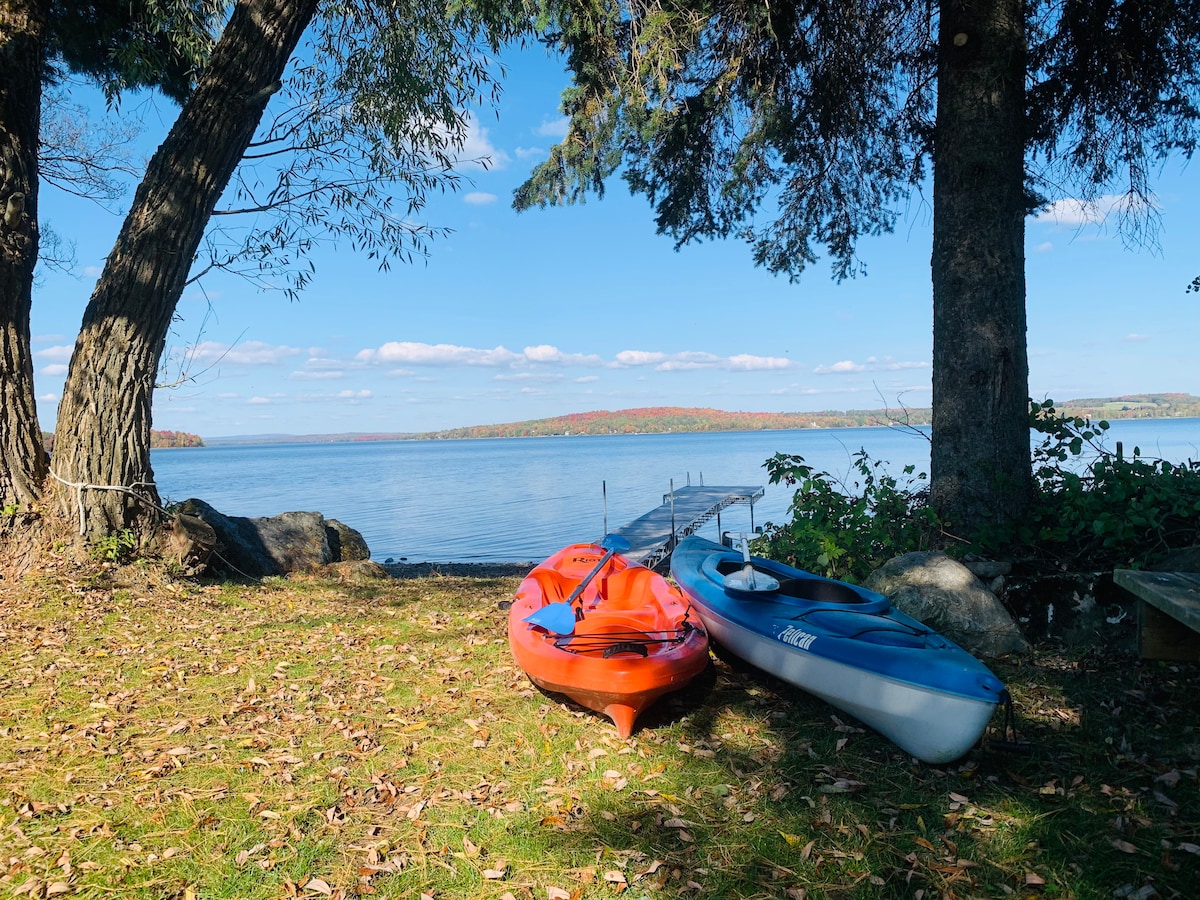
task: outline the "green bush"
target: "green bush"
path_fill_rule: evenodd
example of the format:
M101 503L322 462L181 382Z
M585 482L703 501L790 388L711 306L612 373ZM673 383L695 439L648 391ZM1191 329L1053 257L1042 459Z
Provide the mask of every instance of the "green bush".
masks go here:
M909 551L928 549L939 530L937 518L927 504L926 473L915 474L915 466L905 466L903 483L884 469L886 462L872 460L864 449L854 454L851 469L853 479L849 485L826 472L817 472L798 455L778 453L764 463L771 484L783 483L797 488L790 507L791 521L781 525L768 524L754 546L758 553L820 575L854 582L861 581L875 568L892 556Z
M1030 428L1041 440L1032 447L1034 492L1025 519L1002 526L985 526L945 549L957 555L968 553L1023 562L1039 568L1067 571L1103 571L1118 567L1145 567L1171 550L1200 544L1200 462L1174 463L1143 457L1138 447L1130 455L1118 454L1103 444L1108 422L1058 414L1052 400L1030 403ZM791 521L780 525L768 523L753 549L758 553L811 572L848 581L860 581L892 555L943 546L937 515L929 506L925 474L905 466L903 482L885 471L886 462L872 460L862 449L853 458L851 484L808 466L801 456L778 453L764 464L771 483L797 487L790 508Z
M1038 561L1050 566L1072 570L1104 570L1116 567L1143 567L1171 549L1195 545L1200 537L1200 462L1192 460L1181 464L1145 457L1136 446L1130 455L1118 454L1103 443L1109 422L1058 414L1052 400L1031 403L1031 429L1044 437L1033 449L1034 495L1025 521L974 536L980 551Z
M116 563L121 563L129 561L139 548L138 536L131 529L122 529L98 539L92 543L89 549L89 554L93 559Z

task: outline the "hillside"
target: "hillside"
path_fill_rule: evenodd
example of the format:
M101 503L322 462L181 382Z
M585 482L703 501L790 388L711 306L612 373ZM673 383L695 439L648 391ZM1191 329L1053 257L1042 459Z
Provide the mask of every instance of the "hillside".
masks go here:
M707 408L652 407L612 411L596 411L522 422L474 426L422 434L420 439L450 439L646 433L743 431L882 426L891 424L926 425L930 423L931 410L927 408L774 413L730 412ZM1059 405L1062 414L1099 419L1150 417L1200 417L1200 397L1179 393L1131 395L1113 398L1072 400Z
M151 430L150 445L152 449L200 447L206 446L204 440L198 435L186 432L166 430ZM48 451L53 451L54 435L50 432L42 432L44 444Z
M885 425L891 422L904 421L912 425L929 424L929 410L864 410L779 413L731 412L708 408L651 407L613 411L603 410L522 422L474 426L424 434L423 439L449 439L567 435L590 435L689 432L713 432L855 427Z

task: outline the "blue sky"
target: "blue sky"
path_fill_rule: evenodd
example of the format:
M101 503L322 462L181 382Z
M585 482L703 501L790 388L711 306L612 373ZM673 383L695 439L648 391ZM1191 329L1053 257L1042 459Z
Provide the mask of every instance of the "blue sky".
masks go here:
M476 118L463 158L491 157L491 169L465 166L461 192L431 198L422 221L454 230L431 244L429 258L383 272L345 248L316 256L317 277L296 303L233 278L210 279L185 294L167 352L172 360L190 356L192 381L156 392L153 427L194 432L206 437L270 433L417 432L594 410L666 405L754 411L799 411L929 405L931 348L930 209L928 198L913 196L894 234L860 243L869 275L838 284L820 262L795 285L753 267L747 246L737 241L696 244L675 252L671 239L655 235L650 205L615 181L603 200L518 214L511 209L511 193L563 132L557 97L566 79L559 64L535 50L512 60L498 119L489 110ZM1195 170L1169 160L1156 182L1161 228L1156 249L1127 250L1113 223L1065 197L1026 227L1031 394L1058 400L1139 392L1200 392L1196 345L1200 330L1200 296L1184 289L1200 271L1200 203ZM46 189L41 199L43 219L76 245L77 266L71 275L43 272L35 289L33 320L36 386L42 427L52 429L71 348L91 289L117 231L129 198L109 209ZM160 102L130 104L146 113L147 137L161 136L175 110Z

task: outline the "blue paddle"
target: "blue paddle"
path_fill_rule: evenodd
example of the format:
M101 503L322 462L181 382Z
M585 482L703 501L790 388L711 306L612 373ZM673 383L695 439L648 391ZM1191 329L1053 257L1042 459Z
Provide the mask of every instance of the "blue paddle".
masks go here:
M573 603L614 554L627 551L630 547L628 540L618 534L609 534L601 541L599 546L606 551L595 566L579 584L566 601L548 604L526 617L523 621L542 627L555 634L566 635L573 633L577 619Z

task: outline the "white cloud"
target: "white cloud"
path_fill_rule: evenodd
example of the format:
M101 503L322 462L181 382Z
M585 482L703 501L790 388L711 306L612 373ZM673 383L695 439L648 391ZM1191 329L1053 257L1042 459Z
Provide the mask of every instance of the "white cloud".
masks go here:
M276 365L294 356L304 353L304 350L284 345L273 345L258 341L251 341L231 346L220 342L206 341L188 347L185 354L190 361L206 363L224 363L244 365Z
M829 365L818 366L812 371L816 374L848 374L872 371L897 371L929 368L928 362L894 360L890 357L879 358L871 356L867 358L866 363L858 363L851 360L845 360Z
M365 349L356 354L356 359L365 362L380 362L403 365L454 366L493 366L510 365L524 357L501 346L488 350L448 344L429 344L417 342L388 342L376 349Z
M357 391L351 390L344 390L335 395L340 399L364 399L372 396L372 391L368 389L362 389Z
M307 371L294 371L288 377L293 380L334 380L346 377L343 370L329 370Z
M250 398L246 402L250 404L260 405L265 404L270 404L272 401L268 398L260 396L255 396Z
M1131 333L1125 336L1124 340L1128 342L1143 342L1149 340L1149 335L1138 333Z
M595 366L604 364L599 356L582 354L568 354L551 345L538 345L524 348L523 354L526 360L535 363L563 365L577 365Z
M58 345L44 348L33 353L34 357L39 359L52 360L63 362L69 361L74 349L73 345Z
M828 366L818 366L813 370L817 374L829 374L852 373L861 372L866 370L866 366L854 362L850 360L844 360Z
M655 370L664 372L679 371L689 371L698 369L715 368L723 362L722 358L712 354L698 351L689 351L672 355L657 366Z
M594 382L599 380L599 376L593 375L586 375L588 376L583 376L573 379L574 383L582 384L587 383Z
M1054 248L1053 242L1044 242L1039 244L1034 248L1034 252L1039 254L1051 252Z
M375 349L365 349L356 354L355 359L367 363L379 362L396 365L521 367L531 365L584 366L601 366L604 362L599 356L566 353L551 345L528 346L520 354L501 346L490 349L467 347L449 344L430 344L419 342L388 342ZM389 374L412 374L407 371Z
M522 161L535 158L541 158L547 156L547 151L545 148L534 146L536 147L518 147L513 150L517 158Z
M48 376L59 376L67 374L69 367L65 364L54 364L43 367L41 373Z
M768 370L789 368L792 364L790 360L784 358L755 356L748 354L740 354L729 357L728 362L731 369L744 371Z
M58 395L51 393L46 394L40 395L36 398L39 402L53 402L59 399Z
M461 144L454 155L457 169L494 170L505 168L511 160L504 151L495 148L489 137L489 130L478 123L472 114L468 113L463 116L466 127Z
M660 352L629 350L618 352L615 358L618 364L624 366L635 366L654 365L660 363L666 358L666 354Z
M1124 194L1108 194L1090 201L1073 198L1064 198L1050 203L1034 216L1036 222L1053 224L1062 227L1080 227L1088 225L1103 225L1111 215L1125 215L1133 212L1142 203L1136 197Z
M495 203L498 199L497 195L487 192L473 191L466 193L463 197L465 203L472 205L487 205Z
M568 130L570 121L568 117L564 116L553 120L544 120L540 126L535 131L536 135L561 139L566 137Z

